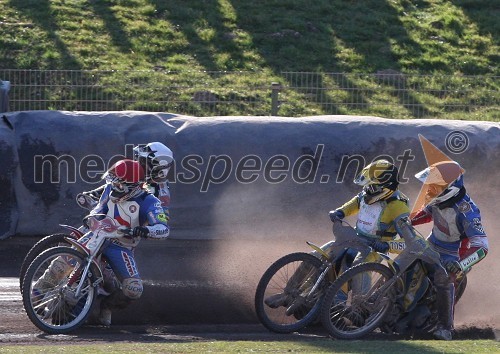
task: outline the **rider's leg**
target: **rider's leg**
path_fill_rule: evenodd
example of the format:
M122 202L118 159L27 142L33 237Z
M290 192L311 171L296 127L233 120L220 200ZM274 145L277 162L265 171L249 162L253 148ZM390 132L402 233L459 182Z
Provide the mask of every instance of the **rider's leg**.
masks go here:
M122 309L126 307L135 300L139 299L143 291L143 285L136 264L132 250L110 243L106 248L103 253L107 258L114 272L121 283L121 287L111 294L103 299L101 303L101 312L98 318L102 324L108 326L111 324L112 309Z
M54 287L66 276L71 272L72 268L71 264L71 260L66 257L60 256L52 260L52 261L41 277L37 280L33 286L33 293L36 295L42 295L49 290Z
M435 266L434 267L430 267L431 273L434 279L434 283L437 292L436 297L436 305L438 313L438 323L437 328L433 333L436 339L448 340L452 340L452 335L454 316L454 288L453 279L451 279L443 268Z

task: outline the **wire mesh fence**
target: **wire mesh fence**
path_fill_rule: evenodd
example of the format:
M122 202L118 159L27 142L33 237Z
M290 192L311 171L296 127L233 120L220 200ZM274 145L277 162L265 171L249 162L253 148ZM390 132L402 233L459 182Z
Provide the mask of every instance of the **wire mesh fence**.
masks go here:
M390 70L369 74L357 74L318 72L282 72L278 73L254 72L210 72L206 71L174 72L161 70L139 71L37 70L0 70L0 80L10 81L9 106L10 111L34 110L107 111L137 110L174 113L198 116L231 115L266 115L299 116L333 114L370 115L392 118L430 118L500 120L500 76L409 75Z

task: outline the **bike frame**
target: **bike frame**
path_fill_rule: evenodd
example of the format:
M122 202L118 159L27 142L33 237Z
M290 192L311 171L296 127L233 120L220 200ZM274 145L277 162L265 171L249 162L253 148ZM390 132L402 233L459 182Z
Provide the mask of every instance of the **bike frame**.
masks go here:
M339 219L333 223L333 232L335 239L327 244L329 249L331 249L330 253L325 252L322 248L309 241L305 241L312 249L320 255L320 259L323 263L320 274L314 285L305 297L307 301L316 291L330 271L334 269L334 267L338 260L342 258L347 249L352 248L357 250L361 253L361 257L367 262L380 262L385 260L392 265L393 261L391 258L384 254L374 251L369 244L371 241L358 236L355 229L347 221ZM392 240L388 241L389 245L389 253L401 254L406 246L404 238L400 240ZM339 275L335 273L335 278Z
M81 272L81 278L86 278L92 265L95 265L98 272L97 281L92 284L93 288L97 286L103 281L103 274L101 268L98 263L98 257L100 256L102 247L104 243L107 239L120 238L127 234L128 229L119 224L113 219L108 216L97 214L90 217L88 220L90 231L83 235L83 236L76 240L67 237L64 239L74 247L74 248L85 256L85 261L83 270ZM75 269L68 283L70 285L79 278L80 271ZM76 297L80 296L84 283L80 282L75 292ZM100 216L104 216L104 219L100 220L96 219Z
M434 250L429 243L421 234L417 232L409 222L402 219L397 222L404 223L410 227L413 232L407 232L403 235L405 243L404 249L393 259L387 258L388 265L392 269L394 273L393 277L383 284L372 296L376 296L370 301L375 306L379 306L379 301L387 291L389 289L397 282L401 280L402 282L402 277L413 264L418 261L434 264L446 271L446 269L442 266L439 253Z

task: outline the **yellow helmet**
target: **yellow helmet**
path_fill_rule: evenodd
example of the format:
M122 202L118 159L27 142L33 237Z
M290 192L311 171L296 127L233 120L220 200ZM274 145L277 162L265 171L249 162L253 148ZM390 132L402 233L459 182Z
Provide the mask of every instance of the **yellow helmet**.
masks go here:
M364 168L359 175L355 178L354 183L363 187L363 196L365 203L372 204L378 201L386 199L392 195L396 190L398 186L398 169L391 162L381 159L383 160L376 160Z

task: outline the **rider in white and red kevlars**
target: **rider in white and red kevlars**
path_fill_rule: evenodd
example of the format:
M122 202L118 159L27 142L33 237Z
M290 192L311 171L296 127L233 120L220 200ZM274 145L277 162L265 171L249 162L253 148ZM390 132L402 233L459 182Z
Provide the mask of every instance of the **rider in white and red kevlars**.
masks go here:
M143 289L142 282L134 256L134 249L142 238L162 239L168 237L169 229L166 216L160 200L143 188L145 176L143 168L137 161L129 160L120 160L108 170L103 177L106 181L106 185L97 206L92 210L91 214L105 214L114 219L120 224L131 229L133 236L108 240L103 253L121 283L121 288L103 300L101 304L101 313L99 318L102 324L111 325L111 309L116 308L122 308L141 296Z
M425 205L411 218L412 226L434 221L433 229L428 239L433 247L440 255L441 261L449 273L449 278L444 280L443 291L438 291L438 309L446 309L438 313L439 327L434 333L436 338L448 340L452 338L451 333L453 325L454 274L460 271L467 271L485 257L488 251L488 240L482 224L479 209L466 192L463 182L463 170L458 163L451 161L443 161L431 165L426 169L416 174L415 177L424 183Z
M171 196L168 181L168 174L170 169L174 162L172 151L166 146L159 142L153 142L146 144L139 144L133 148L134 159L140 163L145 172L145 176L146 188L161 201L167 220L170 218L169 209ZM106 186L104 185L95 189L78 194L76 199L78 204L85 209L91 210L96 206L99 199Z

